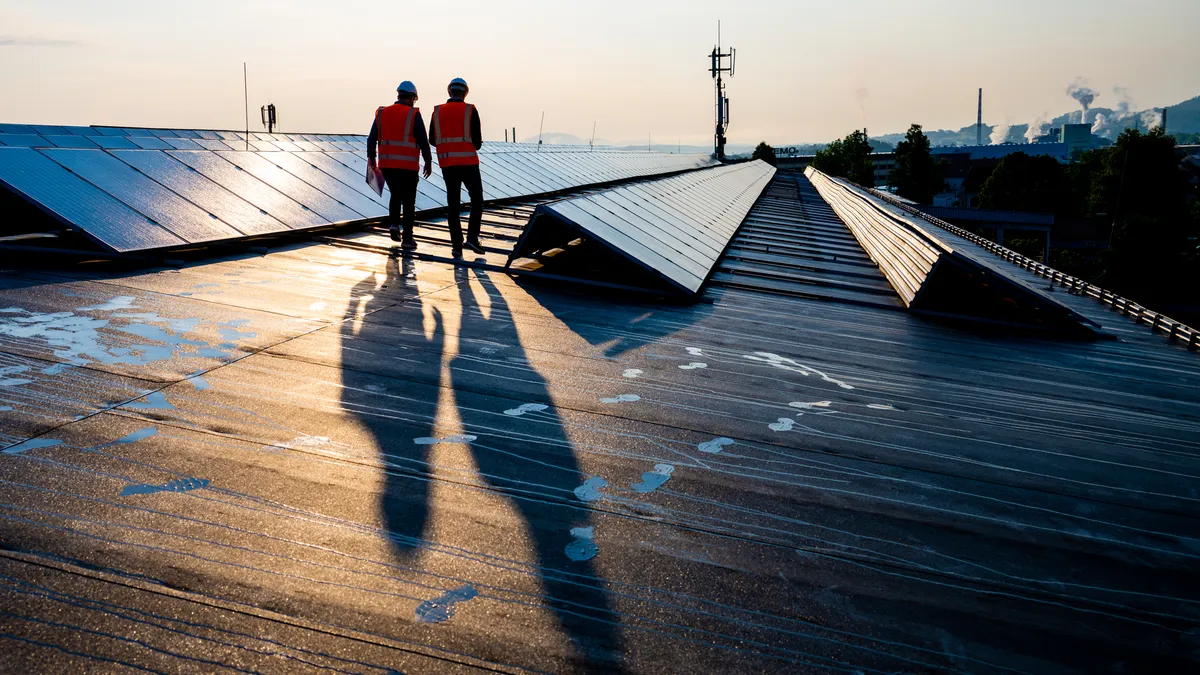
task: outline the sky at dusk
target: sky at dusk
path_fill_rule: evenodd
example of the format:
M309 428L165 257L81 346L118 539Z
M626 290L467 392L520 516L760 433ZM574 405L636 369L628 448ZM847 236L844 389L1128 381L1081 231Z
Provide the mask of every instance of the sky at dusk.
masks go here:
M1114 87L1124 87L1138 108L1173 104L1200 94L1200 0L1089 1L1073 0L839 1L529 1L385 2L292 0L177 2L50 0L0 3L0 122L238 129L244 126L242 62L248 62L252 129L258 129L258 105L275 102L283 132L366 133L374 107L392 101L399 80L414 80L427 110L444 99L445 84L454 76L468 79L489 140L503 139L503 129L516 126L521 139L536 135L543 112L546 131L589 137L595 121L597 137L610 142L708 144L712 135L712 82L706 66L720 17L724 43L738 49L737 73L727 87L732 103L731 143L825 141L866 125L872 134L901 131L914 121L930 128L958 128L974 121L977 87L984 87L984 122L1018 124L1075 108L1063 89L1079 76L1100 93L1094 106L1116 106Z

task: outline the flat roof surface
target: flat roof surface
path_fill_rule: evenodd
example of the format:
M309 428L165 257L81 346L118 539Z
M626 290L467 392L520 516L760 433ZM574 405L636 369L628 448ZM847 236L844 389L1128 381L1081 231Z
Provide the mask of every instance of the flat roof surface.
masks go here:
M1195 667L1200 644L1197 572L1200 459L1200 358L1082 297L1062 297L1120 340L1056 341L936 322L894 310L718 288L695 306L662 305L512 279L501 274L312 242L170 268L136 269L82 265L0 270L0 573L0 671L145 670L157 672L693 672L1002 673L1183 672ZM363 245L387 245L386 237L362 232Z

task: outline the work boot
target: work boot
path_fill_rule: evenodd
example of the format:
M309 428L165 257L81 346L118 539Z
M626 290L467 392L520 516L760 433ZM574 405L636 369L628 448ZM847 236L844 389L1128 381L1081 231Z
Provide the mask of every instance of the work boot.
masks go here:
M457 259L461 259L463 254L462 247L460 246L453 246L451 253L452 257Z
M393 241L400 242L401 238L400 230L398 226L393 225L389 229L389 233L390 237Z
M468 238L465 243L466 247L478 254L484 254L485 251L480 242L476 239Z
M418 247L418 245L414 238L405 238L400 246L404 250L416 250Z

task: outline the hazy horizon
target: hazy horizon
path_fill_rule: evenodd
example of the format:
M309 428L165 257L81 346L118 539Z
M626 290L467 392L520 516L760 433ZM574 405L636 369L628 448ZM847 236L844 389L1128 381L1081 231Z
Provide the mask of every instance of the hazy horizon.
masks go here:
M873 135L901 131L914 121L931 129L960 127L974 120L977 87L984 87L984 121L989 124L1020 124L1072 109L1065 87L1080 77L1098 94L1093 106L1116 108L1124 91L1135 109L1174 104L1200 94L1200 73L1186 65L1200 62L1200 43L1189 34L1200 21L1200 3L1183 0L1083 2L923 2L919 8L880 0L840 3L747 1L735 6L713 2L611 2L601 7L552 2L460 3L462 17L434 4L399 6L348 0L332 8L310 0L246 2L175 6L118 0L102 4L60 0L30 4L0 0L0 122L238 129L244 126L242 62L248 62L252 130L258 130L258 106L274 101L284 132L365 133L375 106L389 102L400 79L415 81L426 109L443 100L446 81L462 76L472 84L471 101L480 106L487 140L501 140L514 125L520 138L535 137L544 110L546 131L588 138L592 132L614 144L708 145L712 131L712 82L706 66L720 16L724 43L738 48L738 71L727 87L732 103L731 144L822 142L866 125Z

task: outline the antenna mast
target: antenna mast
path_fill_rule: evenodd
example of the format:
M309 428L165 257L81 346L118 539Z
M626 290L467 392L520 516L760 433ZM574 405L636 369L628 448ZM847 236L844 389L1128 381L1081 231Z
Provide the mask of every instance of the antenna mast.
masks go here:
M245 125L246 131L245 142L246 150L249 151L249 114L248 109L248 74L246 61L243 65L244 77L244 93L245 115Z
M714 148L717 160L725 160L726 131L729 123L729 100L725 95L725 87L722 74L728 72L730 77L734 76L736 50L731 47L728 52L722 52L720 42L720 21L718 21L718 42L710 54L710 72L715 81L715 127ZM729 59L726 67L726 59Z

